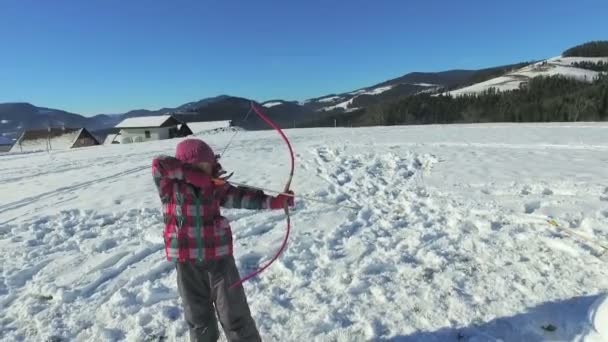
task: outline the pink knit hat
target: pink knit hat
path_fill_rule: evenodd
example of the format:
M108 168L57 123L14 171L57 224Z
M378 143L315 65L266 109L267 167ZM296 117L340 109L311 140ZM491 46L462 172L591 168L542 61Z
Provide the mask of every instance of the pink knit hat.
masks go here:
M175 157L179 160L186 163L192 164L196 164L201 162L205 162L212 163L215 161L215 155L211 147L201 140L197 139L186 139L179 143L176 148L176 153Z

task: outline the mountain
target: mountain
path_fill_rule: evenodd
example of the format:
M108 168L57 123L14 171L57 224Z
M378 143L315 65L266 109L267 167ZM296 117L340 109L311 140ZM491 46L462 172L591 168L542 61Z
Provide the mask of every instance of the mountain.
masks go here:
M12 145L12 141L14 140L1 136L0 137L0 145Z
M237 97L229 97L219 101L213 102L198 108L196 112L182 115L178 114L178 118L187 122L200 121L231 120L234 124L249 130L268 129L270 127L256 115L250 112L250 104L253 100ZM263 105L265 114L274 122L281 127L292 127L316 119L314 111L310 109L300 105L296 102L283 101L265 102Z
M480 82L514 69L528 65L532 62L526 62L476 70L451 70L439 72L414 72L361 89L341 94L333 94L305 101L303 105L316 111L339 112L351 112L377 104L398 100L403 97L419 94L434 93Z
M48 127L84 127L88 129L95 129L100 125L104 118L87 118L77 114L71 113L61 110L42 107L38 107L28 103L0 103L0 135L10 139L14 139L25 129L40 129Z
M332 112L324 118L306 125L311 127L340 125L357 126L382 125L430 124L493 122L604 121L608 120L608 42L597 42L593 44L585 44L566 51L577 56L567 57L565 51L561 56L538 61L482 70L470 75L463 81L435 92L423 92L413 95L385 101L342 112Z
M122 115L123 120L125 118L145 116L152 116L163 115L167 113L192 112L197 110L197 109L216 102L222 101L231 97L226 95L221 95L216 97L208 98L193 102L191 102L172 108L163 108L156 110L149 110L143 109L133 110L126 113Z
M173 113L181 120L188 122L224 120L230 120L246 129L265 129L269 127L255 115L250 115L247 120L243 120L249 109L250 99L224 95L183 104L177 107L167 107L156 110L140 109L113 115L103 114L87 117L60 110L34 106L28 103L10 103L0 104L0 135L12 139L16 138L24 129L32 129L49 127L85 127L102 138L110 132L115 125L125 118L144 116L153 116ZM472 82L480 78L480 75L495 75L489 70L504 70L510 66L478 70L455 70L433 73L414 72L367 87L340 94L332 94L299 102L278 99L262 103L268 116L281 127L299 127L322 120L330 114L351 112L382 103L398 100L403 97L424 93L434 93Z
M192 102L187 103L176 108L175 111L180 112L190 112L195 111L198 109L206 106L213 103L222 101L227 99L231 97L232 96L225 95L221 95L215 97L203 99L198 101Z
M561 56L539 61L533 61L476 70L451 70L439 72L414 72L369 86L342 93L330 94L301 102L276 99L261 103L270 118L282 127L298 127L333 124L337 120L362 124L386 124L386 118L380 118L381 108L399 112L407 109L407 115L424 115L423 108L410 108L411 104L403 105L408 99L422 103L435 101L431 97L441 95L449 97L476 96L489 92L519 90L538 76L552 76L559 75L589 84L608 71L608 42L601 41L583 44L567 50ZM100 131L102 136L124 118L143 116L152 116L172 113L185 122L228 120L247 129L268 129L267 125L255 115L248 115L250 99L224 95L187 103L177 107L168 107L155 110L140 109L114 115L103 114L87 117L61 110L35 106L28 103L0 103L0 135L13 140L24 129L65 126L70 127L84 127L92 131ZM589 106L602 109L604 104L591 101ZM455 109L454 104L445 104L444 113ZM364 118L371 113L377 116L372 120ZM565 81L564 89L572 85ZM401 108L390 107L402 103ZM418 119L414 122L428 122ZM409 113L413 109L418 113Z
M102 114L91 117L86 117L56 109L39 107L26 103L10 103L0 104L0 134L13 139L24 129L44 128L49 126L84 127L92 131L98 131L100 137L104 137L118 123L125 118L143 116L152 116L173 113L186 122L221 120L230 120L247 129L265 129L269 127L255 115L250 115L246 121L243 120L249 108L250 99L224 95L183 104L177 107L167 107L156 110L136 109L123 114ZM269 117L281 127L298 127L318 121L333 113L351 112L381 103L393 101L403 97L423 93L435 93L441 90L472 82L482 75L490 74L489 70L502 70L506 67L478 70L453 70L433 73L414 72L367 87L340 94L332 94L299 102L278 99L262 103Z
M212 103L230 98L229 96L223 95L217 97L204 99L194 102L190 102L174 108L164 108L157 110L136 110L130 111L124 114L101 114L90 117L85 117L81 115L64 111L62 110L36 106L29 103L0 103L0 135L11 140L17 138L24 129L41 129L49 127L83 127L93 132L99 131L98 138L102 138L117 124L125 118L139 116L152 116L165 114L168 112L184 112L193 111Z

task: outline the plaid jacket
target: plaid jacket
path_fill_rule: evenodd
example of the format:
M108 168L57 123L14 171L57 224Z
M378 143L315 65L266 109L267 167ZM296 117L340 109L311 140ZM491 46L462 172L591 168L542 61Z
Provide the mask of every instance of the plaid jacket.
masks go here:
M220 206L227 208L260 209L271 209L273 197L265 195L262 191L233 186L227 183L217 187L209 176L172 157L162 156L153 160L152 169L153 177L161 199L165 227L164 234L166 256L169 261L179 262L213 260L233 254L232 233L228 220L220 214Z

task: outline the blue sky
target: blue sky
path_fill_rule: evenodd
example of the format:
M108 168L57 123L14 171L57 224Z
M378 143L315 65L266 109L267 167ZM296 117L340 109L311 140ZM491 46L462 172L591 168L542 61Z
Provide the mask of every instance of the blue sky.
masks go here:
M137 108L157 109L221 94L241 96L261 101L278 98L296 100L356 89L410 72L486 67L554 56L571 46L590 40L608 39L608 0L559 1L434 1L408 1L404 0L352 1L310 0L302 1L108 0L0 0L0 102L30 102L36 105L62 109L86 115L101 113L118 113Z

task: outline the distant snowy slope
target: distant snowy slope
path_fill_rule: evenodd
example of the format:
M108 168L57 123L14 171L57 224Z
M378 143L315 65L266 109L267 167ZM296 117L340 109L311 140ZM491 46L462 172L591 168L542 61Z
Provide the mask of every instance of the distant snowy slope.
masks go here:
M267 102L263 104L264 107L268 108L282 104L282 102L281 102L275 101L277 102Z
M594 71L580 68L573 66L573 63L582 62L590 62L594 63L601 62L608 63L608 57L601 57L597 58L587 57L560 57L562 56L548 59L519 69L496 78L444 93L454 96L472 95L481 93L491 88L501 91L508 91L518 89L522 83L527 81L532 78L539 76L549 76L560 75L577 79L583 81L591 82L601 73Z
M321 98L316 101L319 102L325 103L329 102L334 102L339 100L343 98L340 96L328 96L330 97Z
M437 85L428 83L395 83L393 84L386 84L379 86L364 88L349 92L335 95L330 95L323 97L304 101L303 104L316 110L322 112L327 111L340 110L348 112L358 109L356 102L358 97L365 96L377 96L398 88L403 85L409 85L414 87L405 90L407 94L413 94L430 89L435 89Z
M353 107L354 101L359 97L365 95L374 96L379 95L393 89L396 85L386 85L384 86L368 89L362 89L348 93L337 96L333 96L325 98L319 99L318 98L317 102L332 103L331 105L322 107L317 110L319 111L329 111L339 109L346 111L346 112L355 110L359 108ZM418 83L417 86L424 87L434 88L436 85L428 84L422 84Z
M337 104L321 108L319 111L328 111L336 109L341 109L345 111L356 109L357 108L350 108L354 99L356 98L356 96L348 100L341 102Z
M593 63L597 63L601 62L604 63L608 63L608 57L567 57L559 56L548 59L548 63L549 62L556 65L570 66L574 63L587 62Z

